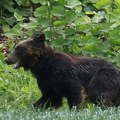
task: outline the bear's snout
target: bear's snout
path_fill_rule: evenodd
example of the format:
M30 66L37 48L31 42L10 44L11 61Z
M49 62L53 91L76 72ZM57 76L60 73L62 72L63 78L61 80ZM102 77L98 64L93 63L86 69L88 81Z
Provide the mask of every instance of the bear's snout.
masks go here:
M8 65L13 64L15 63L11 60L12 59L7 58L4 60Z

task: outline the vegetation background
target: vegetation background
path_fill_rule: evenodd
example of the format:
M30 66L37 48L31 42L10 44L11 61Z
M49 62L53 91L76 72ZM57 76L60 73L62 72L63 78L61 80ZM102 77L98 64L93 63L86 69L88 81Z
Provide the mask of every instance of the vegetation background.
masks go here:
M0 63L0 119L12 119L10 120L19 119L39 119L37 118L46 119L66 119L70 120L79 118L84 120L91 119L111 120L120 118L119 109L111 108L107 110L102 110L99 108L93 106L95 105L88 104L86 109L82 109L78 113L74 110L71 112L67 110L66 106L59 111L50 111L34 113L31 108L31 104L39 98L40 92L37 87L36 82L32 75L28 72L24 72L22 68L19 70L15 70L10 66L4 65L4 58L14 47L18 42L32 36L33 33L36 32L41 33L41 32L45 33L48 43L55 49L74 54L95 57L101 57L110 61L120 67L120 0L0 0ZM62 111L64 108L64 112Z

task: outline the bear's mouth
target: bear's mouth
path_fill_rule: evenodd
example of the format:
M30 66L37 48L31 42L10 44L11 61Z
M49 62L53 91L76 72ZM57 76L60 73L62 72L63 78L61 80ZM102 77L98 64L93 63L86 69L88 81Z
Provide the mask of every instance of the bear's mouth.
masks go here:
M19 69L21 66L20 62L17 61L14 65L15 70L16 69Z
M14 65L14 68L17 69L18 69L22 66L20 61L13 61L10 59L5 59L5 62L9 65Z

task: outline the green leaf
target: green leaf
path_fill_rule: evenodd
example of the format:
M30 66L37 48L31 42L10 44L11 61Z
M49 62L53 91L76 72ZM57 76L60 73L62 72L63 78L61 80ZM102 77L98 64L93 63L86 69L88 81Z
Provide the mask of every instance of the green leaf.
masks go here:
M119 4L120 4L120 0L114 0Z
M90 25L88 24L80 24L82 25L77 25L76 28L76 30L83 32L85 32L85 33L91 30Z
M49 24L53 24L51 23L50 23L49 19L45 18L42 18L38 20L39 27L40 26L45 27L49 27L51 25Z
M34 13L35 16L38 17L44 16L45 17L48 13L48 7L45 5L42 6L37 8L35 12Z
M100 0L90 0L90 2L95 3L99 1Z
M82 16L84 17L80 17L76 22L77 25L90 24L91 23L91 19L87 16Z
M12 30L4 34L9 38L14 39L14 37L18 35L19 34L17 34L13 31Z
M42 0L30 0L34 3L38 3Z
M65 40L64 39L60 37L61 38L58 38L53 41L52 42L52 46L57 47L55 48L60 48L64 46L64 42Z
M74 43L72 47L72 49L75 54L79 54L81 50L79 46L78 45Z
M115 39L119 39L120 37L120 33L119 29L117 29L119 30L115 29L111 31L110 30L109 35L110 39L115 40Z
M120 11L120 7L116 9L110 14L113 14L114 17L120 18L120 13L119 15Z
M76 6L75 9L76 13L78 13L79 14L82 10L82 6L80 5Z
M21 23L19 23L15 25L12 29L8 30L5 34L6 36L13 39L14 36L22 36L23 35L23 31L20 29L23 29L19 26L21 26Z
M62 27L65 23L65 21L55 21L54 24L56 26L61 26L62 24Z
M113 45L120 46L120 39L114 39L110 40L111 44Z
M99 9L103 8L104 7L112 5L111 4L111 0L100 0L97 2L96 3L94 6Z
M71 35L75 33L75 30L71 28L67 28L65 31L66 36L67 35Z
M102 21L101 20L105 18L105 12L99 12L97 13L96 13L94 17L93 16L92 20L94 23L98 23Z
M55 0L51 2L51 4L53 7L62 6L64 7L65 3L65 1L63 0Z
M97 43L96 38L90 33L86 33L88 34L83 38L85 38L84 41L85 39L87 44L92 44Z
M40 24L38 23L38 19L36 18L31 18L33 17L29 18L31 22L22 24L20 26L25 29L33 29L38 28Z
M4 61L5 57L3 53L0 53L0 60L3 61ZM0 47L1 49L1 45Z
M54 35L53 31L45 31L46 38L51 39L52 39Z
M105 52L109 51L109 50L111 46L110 42L108 41L107 41L100 43L98 46L99 50L103 51L101 52Z
M85 15L93 16L97 13L94 11L89 11L85 12L87 14Z
M106 32L108 32L112 30L111 25L113 24L111 23L101 23L100 25L100 29L99 27L100 31L108 33Z
M54 7L51 12L52 15L57 16L64 16L65 12L65 11L64 7L60 6L56 6L58 7Z
M44 0L31 0L33 3L37 3L46 4L46 1Z
M93 43L89 44L85 44L84 48L83 49L88 52L96 52L97 50L97 48L95 44Z
M112 30L113 29L118 26L120 25L120 21L118 20L117 19L115 23L111 25Z
M10 12L14 12L14 9L12 5L8 4L8 2L1 4Z
M10 30L10 28L8 24L4 24L6 25L3 25L3 29L5 33Z
M21 8L23 7L19 8L16 8L15 11L18 15L23 16L27 16L31 14L33 12L31 10L27 8Z
M25 24L27 23L21 25L22 28L29 29L34 29L38 27L39 25L39 24L35 22L31 22L29 23Z
M14 16L17 20L18 21L23 21L23 17L19 15L15 12L14 11Z
M24 6L29 6L30 5L30 1L28 0L15 0L20 7L21 5Z
M68 23L73 22L76 18L76 13L74 11L70 10L66 12L66 21L65 19L66 23Z
M68 5L64 5L68 8L72 8L71 9L79 5L81 5L81 2L78 0L66 0L67 4Z
M119 68L120 66L120 55L119 53L116 57L116 64Z

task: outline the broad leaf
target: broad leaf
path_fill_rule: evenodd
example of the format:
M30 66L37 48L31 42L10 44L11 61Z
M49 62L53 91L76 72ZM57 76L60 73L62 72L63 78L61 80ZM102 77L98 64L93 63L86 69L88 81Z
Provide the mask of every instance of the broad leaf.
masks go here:
M64 7L60 6L56 6L58 7L54 7L51 12L52 15L57 16L64 16L65 12L65 11Z
M78 0L66 0L67 3L66 7L71 8L73 8L79 5L81 5L81 2Z
M17 20L18 21L23 21L23 17L19 15L15 12L14 11L14 16Z
M93 43L91 44L86 44L84 48L84 50L86 50L88 52L96 52L97 48L95 44Z
M115 0L119 5L120 5L120 0Z
M9 12L14 12L14 10L13 6L9 4L7 2L2 4Z
M82 24L86 25L84 24L90 24L91 23L91 19L87 16L82 16L84 17L80 17L76 22L77 25L84 25Z
M35 12L34 13L35 16L38 17L45 16L43 17L47 16L48 12L48 7L44 5L42 6L37 8Z
M92 20L94 23L98 23L102 21L103 18L104 20L105 16L105 12L100 12L96 13L94 17L93 16Z
M61 20L63 21L58 21L58 20L54 22L54 25L57 26L64 26L65 25L65 21Z
M66 36L67 35L70 35L75 33L75 30L71 28L67 28L65 31Z
M120 55L119 53L116 57L116 64L119 68L120 66Z
M64 45L64 39L62 38L58 38L53 41L52 42L52 46L56 47L57 48L63 47Z
M73 44L72 49L75 54L79 54L81 51L80 47L76 44L74 42Z
M70 10L66 12L66 18L65 19L66 23L68 23L73 22L76 18L76 13L74 11Z
M30 0L34 3L38 3L45 4L46 2L46 0Z
M111 4L111 0L100 0L97 2L96 3L94 6L99 9L103 8L104 7L112 5Z
M120 46L120 39L111 39L110 41L112 45Z
M25 8L21 8L23 7L19 8L16 8L15 11L18 15L22 16L26 16L30 15L32 11L29 10L31 9Z
M106 52L109 51L110 47L111 49L111 45L109 41L107 41L100 43L98 46L98 47L102 52Z

